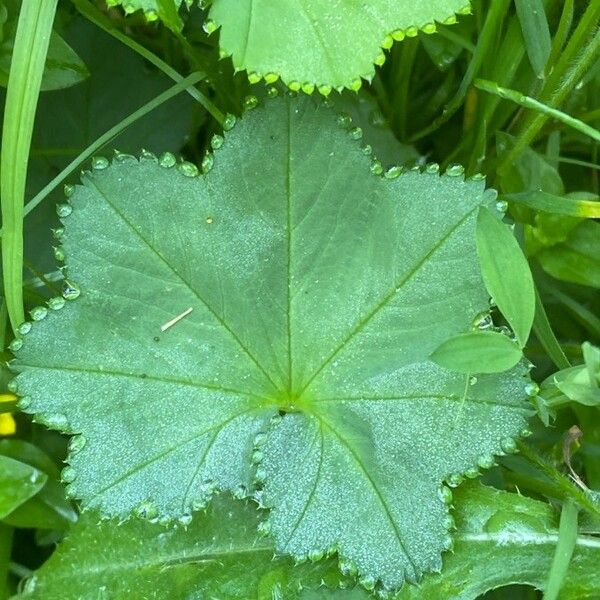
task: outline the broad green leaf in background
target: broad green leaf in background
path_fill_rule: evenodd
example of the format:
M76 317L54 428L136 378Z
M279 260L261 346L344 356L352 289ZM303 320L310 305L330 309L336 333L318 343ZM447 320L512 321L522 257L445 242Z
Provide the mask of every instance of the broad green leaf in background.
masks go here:
M46 482L47 476L37 469L29 465L5 456L0 455L0 518L4 518L30 498L39 492Z
M600 224L591 220L585 220L570 231L565 241L540 251L535 255L545 271L557 279L594 287L600 287Z
M367 600L373 596L355 585L352 578L336 576L334 559L294 566L290 559L272 558L273 548L268 539L257 537L256 528L263 515L250 505L218 496L205 514L197 516L188 527L168 528L134 519L119 526L113 521L99 523L95 513L85 514L54 555L27 583L19 598L30 600L63 600L65 580L71 582L73 596L95 598L100 590L115 600L144 596L180 600L207 598L258 600L281 598L288 600ZM460 487L456 494L456 531L454 551L445 555L442 573L426 575L418 586L406 585L393 599L398 600L473 600L488 591L511 583L524 583L543 590L558 538L556 515L547 504L514 494L472 484ZM563 586L564 598L591 598L597 587L597 564L600 557L600 539L581 533L576 540L574 556ZM334 590L325 586L344 586ZM135 569L130 561L135 556Z
M77 515L65 496L64 488L59 481L59 472L52 459L41 450L32 444L16 439L5 440L0 441L0 460L4 459L17 461L39 473L41 485L39 491L16 508L9 515L4 518L4 522L15 527L25 527L47 529L63 529L77 520Z
M535 295L532 276L528 263L518 243L506 225L486 208L481 208L477 218L477 251L481 264L482 273L487 289L513 330L521 347L526 344L533 322L535 311Z
M251 111L225 140L215 138L214 168L198 180L196 166L186 162L175 168L174 156L132 158L98 159L59 211L67 220L62 240L69 270L64 297L77 299L58 312L41 307L31 312L36 324L22 326L26 341L13 344L22 407L44 425L77 435L63 478L84 506L123 518L132 513L188 520L193 510L204 506L215 489L230 490L239 496L252 494L271 511L269 525L278 550L303 559L337 549L347 569L357 569L366 585L395 587L441 565L440 552L450 545L448 510L451 494L440 482L459 483L464 473L493 463L493 454L511 450L530 413L526 390L529 381L526 366L471 380L433 364L428 355L447 338L468 330L489 306L474 242L479 207L495 205L495 194L480 181L466 181L456 166L446 173L410 171L392 179L371 175L372 157L361 150L355 130L340 126L331 110L312 99L284 97ZM49 306L60 310L65 301L55 298Z
M50 36L48 50L41 85L41 91L55 90L69 87L78 84L88 77L89 73L85 63L64 39L54 30ZM18 18L22 0L0 0L0 14L4 10L4 21L0 23L0 86L7 87L8 78L15 39Z
M41 90L46 91L67 88L84 81L89 75L89 71L81 59L57 32L52 32L50 40L46 62L42 78ZM12 39L5 38L0 48L0 85L7 86L14 35Z
M64 579L69 578L69 592L72 597L95 598L100 589L111 599L146 598L160 598L178 600L213 598L233 600L284 598L288 600L299 600L305 587L319 588L323 579L331 585L337 585L340 581L336 562L331 559L316 565L309 563L297 566L288 558L273 558L274 550L271 542L257 533L257 527L264 515L257 511L256 504L219 496L215 499L205 514L200 514L187 526L167 527L138 520L119 525L113 520L100 522L96 514L90 513L83 516L62 545L43 568L26 583L21 598L51 600L63 600L65 596ZM350 580L344 585L354 585Z
M455 14L471 12L468 0L375 0L359 3L349 3L338 0L284 0L277 2L256 3L251 0L213 0L205 28L209 33L220 27L220 48L223 55L231 55L235 68L246 70L252 83L264 78L269 82L279 77L293 89L302 89L309 93L316 87L325 95L334 89L348 88L357 89L361 86L361 78L370 80L374 74L375 64L381 64L386 60L382 48L390 48L394 40L417 35L419 30L431 33L435 31L436 23L452 23L456 21Z
M495 373L507 370L514 367L523 355L516 343L502 333L491 331L476 331L467 333L459 334L446 340L432 353L431 358L438 364L449 369L464 373Z

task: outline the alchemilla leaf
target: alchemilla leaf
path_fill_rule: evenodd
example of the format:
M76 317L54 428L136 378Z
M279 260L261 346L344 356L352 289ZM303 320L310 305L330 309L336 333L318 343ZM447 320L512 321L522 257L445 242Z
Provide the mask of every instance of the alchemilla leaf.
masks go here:
M357 572L365 587L394 587L441 567L441 552L450 546L449 490L442 482L457 485L464 475L492 465L494 454L512 451L529 413L527 368L521 363L504 373L465 375L447 370L429 360L433 350L450 337L491 323L486 314L489 304L474 245L478 208L495 206L495 194L478 181L465 180L457 167L440 177L436 169L375 176L381 166L360 148L359 131L314 99L284 97L248 112L206 164L213 168L199 178L195 165L145 154L138 160L121 155L112 165L99 158L59 210L66 224L60 239L67 265L66 306L58 298L33 313L35 324L15 349L16 388L24 409L49 426L77 435L63 477L84 506L123 518L131 514L189 522L193 510L207 504L214 489L252 495L271 511L268 524L277 551L313 560L337 550L343 572Z
M246 69L252 82L264 78L267 82L280 78L293 89L302 89L310 94L316 87L326 95L334 88L360 88L362 78L370 80L374 74L376 64L383 64L385 57L383 49L389 49L394 41L418 35L419 29L431 34L436 28L436 23L456 23L456 13L470 13L469 0L371 0L367 2L346 2L339 0L289 0L274 2L258 2L251 0L213 0L205 30L210 33L220 27L220 46L222 55L231 55L235 68Z

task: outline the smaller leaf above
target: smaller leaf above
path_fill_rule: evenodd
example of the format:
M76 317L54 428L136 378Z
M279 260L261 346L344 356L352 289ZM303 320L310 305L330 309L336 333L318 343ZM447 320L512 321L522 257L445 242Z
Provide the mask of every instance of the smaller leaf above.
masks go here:
M436 23L455 23L457 13L470 13L469 0L371 0L367 2L346 2L342 0L280 0L276 2L249 0L213 0L209 15L211 20L205 24L206 31L211 32L220 27L220 46L222 55L231 55L236 69L248 71L250 82L256 82L264 77L268 83L280 77L292 89L310 92L316 87L326 95L333 89L349 88L358 89L361 85L361 78L370 80L374 74L376 65L381 65L386 60L382 48L389 49L394 41L417 35L420 29L430 34L435 31Z
M480 260L483 278L487 289L513 330L521 347L526 344L533 322L535 311L535 296L533 280L528 263L518 243L506 225L486 208L482 208L478 213L476 235L478 256Z

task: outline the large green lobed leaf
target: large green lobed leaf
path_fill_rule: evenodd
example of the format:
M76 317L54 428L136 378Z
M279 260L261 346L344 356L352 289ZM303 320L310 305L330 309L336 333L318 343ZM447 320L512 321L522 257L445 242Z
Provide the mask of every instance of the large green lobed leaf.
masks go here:
M245 116L215 155L213 169L198 180L194 166L186 162L175 169L173 156L118 159L113 165L97 159L60 213L69 214L62 239L70 280L81 288L81 297L58 312L32 311L38 322L25 337L13 367L21 373L14 384L23 408L51 427L77 434L64 478L84 506L124 518L134 511L143 516L189 520L192 510L204 506L216 488L242 496L252 494L272 511L268 524L278 551L313 559L337 550L345 572L358 571L365 586L395 587L441 567L441 550L450 546L448 507L452 493L440 483L459 484L463 475L493 464L493 454L512 451L530 413L526 395L527 369L521 363L505 373L470 377L438 367L428 357L446 338L470 330L489 306L475 250L476 217L480 206L495 206L495 194L480 181L465 181L457 168L440 177L436 172L409 171L396 178L372 176L370 168L380 168L358 145L359 131L338 126L331 109L312 100L284 97ZM160 326L189 309L194 310L164 332Z

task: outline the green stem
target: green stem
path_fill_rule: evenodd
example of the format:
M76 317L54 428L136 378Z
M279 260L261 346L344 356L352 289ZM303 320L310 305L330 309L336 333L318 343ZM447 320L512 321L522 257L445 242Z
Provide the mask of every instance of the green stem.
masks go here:
M518 443L519 452L526 458L537 466L562 492L565 498L570 498L574 500L583 508L595 515L600 516L600 506L595 502L591 498L587 493L578 487L552 465L524 442L520 441Z
M91 22L122 43L127 46L162 71L173 80L178 83L184 80L182 75L161 59L149 50L115 28L110 19L97 8L85 0L70 0L79 12ZM189 85L186 91L196 100L222 125L225 117L223 113L203 94L193 86Z
M571 365L560 345L553 331L537 288L535 291L536 297L535 314L533 328L535 334L546 352L558 369L565 369L570 367Z
M477 79L474 84L478 89L486 92L514 102L519 105L545 115L549 118L553 118L574 129L590 137L596 141L600 141L600 131L599 131L576 118L569 115L559 110L546 105L531 97L511 89L505 88L500 86L495 82L482 79Z
M173 86L138 109L106 132L85 149L40 191L24 208L24 216L28 215L34 209L55 189L89 157L121 133L133 123L159 106L197 82L204 76L200 73L194 73ZM4 235L4 230L0 230L0 235Z
M12 551L13 533L14 532L13 528L0 522L0 600L5 600L10 597L9 583L8 579L10 567L10 559Z
M2 239L2 256L4 291L9 317L14 332L24 320L23 295L23 210L30 148L37 105L51 32L58 0L28 0L23 2L20 11L7 88L2 139L2 147L0 163L0 189L2 218L5 234Z
M578 509L573 500L569 498L564 502L561 513L559 525L558 540L548 578L543 600L557 600L559 597L559 593L565 579L575 547L577 539Z

